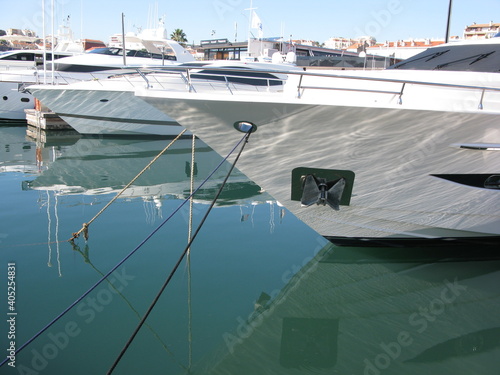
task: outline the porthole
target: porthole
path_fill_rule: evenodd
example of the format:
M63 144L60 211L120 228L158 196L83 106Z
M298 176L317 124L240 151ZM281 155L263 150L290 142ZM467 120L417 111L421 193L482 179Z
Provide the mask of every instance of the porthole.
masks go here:
M3 100L6 100L4 101L8 100L8 97L7 96L3 96Z
M101 99L100 102L107 102L110 100L106 99Z
M30 102L30 99L28 98L21 98L21 102Z

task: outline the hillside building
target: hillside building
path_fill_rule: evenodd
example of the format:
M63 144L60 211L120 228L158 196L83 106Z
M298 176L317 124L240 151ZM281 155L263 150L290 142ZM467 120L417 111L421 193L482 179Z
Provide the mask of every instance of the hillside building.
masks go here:
M478 24L474 23L471 25L466 27L463 34L463 39L485 39L490 38L499 33L500 33L500 23L494 23L491 21L487 24Z

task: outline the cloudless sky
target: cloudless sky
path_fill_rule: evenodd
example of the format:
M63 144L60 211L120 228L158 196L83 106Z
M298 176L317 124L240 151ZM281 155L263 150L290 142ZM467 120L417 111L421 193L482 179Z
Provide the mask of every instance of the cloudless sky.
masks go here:
M379 42L413 38L444 38L445 33L449 0L300 0L253 0L253 5L263 25L264 37L286 36L295 39L307 39L323 42L330 37L340 37L353 38L364 35L374 36ZM59 26L66 17L70 15L70 25L76 38L99 39L107 43L111 34L121 33L121 14L125 13L125 32L136 31L138 27L158 26L154 14L165 17L165 26L169 34L176 28L183 29L189 41L197 43L204 39L221 38L242 41L247 40L249 23L250 0L178 0L174 1L106 0L45 0L46 28L47 35L51 33L51 3L55 5L55 29ZM451 35L462 36L464 26L474 23L500 22L500 0L453 0L451 30ZM42 0L0 0L0 29L16 28L31 29L42 36Z

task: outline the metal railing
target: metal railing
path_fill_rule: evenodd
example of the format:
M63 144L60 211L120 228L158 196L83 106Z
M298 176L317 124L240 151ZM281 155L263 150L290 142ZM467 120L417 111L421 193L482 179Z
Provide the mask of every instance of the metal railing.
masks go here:
M397 103L402 105L402 96L409 85L468 90L479 90L481 93L477 109L483 109L485 93L490 92L500 92L500 87L452 83L381 77L365 76L353 74L347 75L343 74L303 71L296 69L288 70L227 68L205 66L189 67L172 66L167 69L170 74L176 72L181 75L189 92L196 92L196 85L200 84L203 80L191 78L194 75L199 76L205 76L207 81L217 73L224 78L228 92L234 96L234 91L228 86L231 80L246 78L257 81L261 80L267 82L264 86L271 87L270 81L279 81L284 84L290 76L298 76L296 91L296 97L300 99L307 90L333 90L351 92L398 95ZM350 87L340 87L337 82L328 85L326 81L330 79L345 81L353 81L401 85L398 89L381 89ZM138 69L146 80L147 88L151 88L149 81L146 77L153 77L164 73L165 69ZM308 77L324 78L321 85L313 85L304 83ZM262 73L272 74L277 78L259 77ZM161 85L161 89L169 90L168 85ZM281 74L285 78L278 78Z
M256 86L269 89L275 86L281 86L285 83L286 78L273 77L274 74L286 74L289 72L260 69L245 69L241 68L215 67L198 66L194 67L183 67L173 66L166 68L138 68L137 70L145 81L147 88L152 88L151 80L155 80L164 90L169 88L161 78L166 74L177 74L185 85L188 92L197 92L196 87L202 85L211 87L214 89L222 87L230 93L234 95L234 91L238 91L238 85L246 85L247 87ZM264 77L258 74L264 74L271 75Z
M10 71L0 71L0 83L5 82L16 83L21 84L26 87L30 85L39 85L43 84L52 85L67 85L73 83L94 80L99 80L107 77L106 75L91 73L68 73L56 71L52 76L52 72L43 73L43 71L35 70L12 70Z
M408 79L366 76L355 74L342 74L305 71L297 68L283 69L267 69L253 66L249 63L248 68L209 66L211 65L198 65L137 68L124 67L121 74L108 75L89 73L72 75L64 72L55 72L55 84L67 84L80 81L95 80L99 82L105 77L120 77L135 88L140 81L131 79L140 77L146 84L146 88L153 89L169 90L173 89L178 90L179 84L188 92L198 93L197 88L209 88L214 91L221 90L225 91L232 95L242 91L248 92L248 89L259 91L260 87L270 92L273 87L279 92L287 85L294 85L289 77L296 76L296 98L301 99L306 91L319 90L398 95L397 103L402 105L402 97L407 85L413 85L470 90L477 90L481 92L477 108L483 109L486 92L500 92L500 87L414 80ZM338 83L352 81L399 85L400 88L368 87L344 87ZM43 73L35 71L33 75L19 73L19 81L23 86L42 83ZM13 71L0 71L0 81L4 81L1 77L10 77L6 81L15 81ZM308 78L322 78L321 85L307 83ZM51 73L47 72L46 80L50 79ZM329 83L333 79L337 81ZM475 73L481 75L486 73Z

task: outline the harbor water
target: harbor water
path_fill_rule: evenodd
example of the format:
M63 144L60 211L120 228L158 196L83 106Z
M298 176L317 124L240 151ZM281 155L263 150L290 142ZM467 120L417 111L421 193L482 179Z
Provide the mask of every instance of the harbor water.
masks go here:
M0 125L0 298L3 317L0 332L3 365L0 374L106 374L112 367L115 374L448 374L497 374L500 351L500 253L493 248L473 243L457 246L386 247L334 246L297 219L239 171L235 169L177 270L175 266L210 206L231 166L220 157L201 141L186 137L176 142L88 226L88 237L83 233L72 242L67 241L107 205L172 139L82 137L71 132L49 133L46 137L28 138L25 126ZM189 190L203 184L189 201ZM151 312L141 326L140 321L151 306Z

